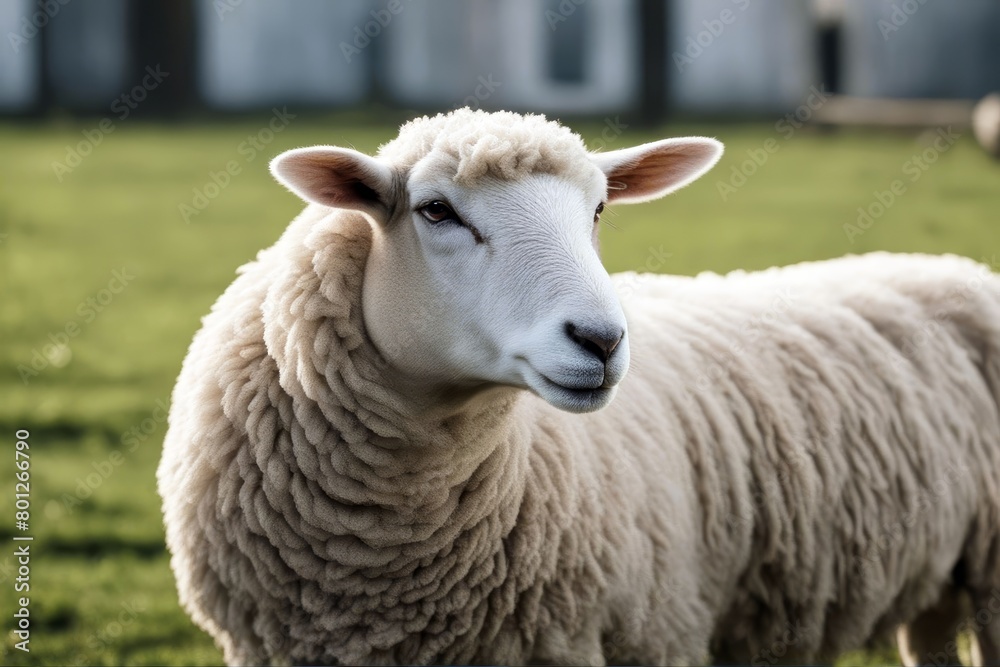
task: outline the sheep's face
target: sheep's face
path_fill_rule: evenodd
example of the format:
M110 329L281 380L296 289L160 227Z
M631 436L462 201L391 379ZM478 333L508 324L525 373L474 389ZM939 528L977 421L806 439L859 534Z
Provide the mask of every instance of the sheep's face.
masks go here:
M597 217L605 199L606 181L596 166L586 182L576 182L548 174L533 174L512 182L487 177L468 187L453 183L448 166L420 164L409 174L404 202L394 222L383 228L366 277L365 314L373 338L384 351L398 350L396 363L412 374L463 383L495 383L529 388L554 405L573 411L593 410L607 403L629 366L627 322L596 250Z
M274 170L279 179L310 202L364 211L372 217L374 234L364 282L363 309L367 331L382 354L413 387L459 394L499 385L527 388L558 408L575 412L598 410L611 400L629 365L628 323L596 249L600 214L605 205L653 199L689 182L712 166L722 149L714 140L696 138L664 141L610 153L581 155L586 165L566 173L530 173L512 181L487 174L473 183L456 183L454 160L432 153L405 171L347 149L321 147L291 151L276 159Z

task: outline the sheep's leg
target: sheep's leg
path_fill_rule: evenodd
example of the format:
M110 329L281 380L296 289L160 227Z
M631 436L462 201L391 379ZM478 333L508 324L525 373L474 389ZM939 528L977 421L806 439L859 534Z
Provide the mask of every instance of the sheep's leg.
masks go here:
M995 667L1000 667L1000 589L995 588L991 591L975 594L973 599L975 611L969 620L975 634L979 647L978 656L974 650L974 664Z
M956 641L959 627L966 617L966 604L961 592L950 588L944 591L939 601L933 606L923 611L909 623L898 627L896 637L898 650L903 664L907 667L915 667L919 665L960 665Z
M976 639L979 645L978 660L975 664L986 666L995 667L1000 666L1000 632L998 632L996 626L992 628L984 628L984 630L976 633Z
M933 636L929 637L923 633L927 632L929 628L925 627L919 629L912 624L899 626L896 633L896 642L902 664L906 667L917 667L924 665L957 666L962 665L957 655L957 651L945 651L948 642L954 643L954 639L948 637L936 630L932 631Z

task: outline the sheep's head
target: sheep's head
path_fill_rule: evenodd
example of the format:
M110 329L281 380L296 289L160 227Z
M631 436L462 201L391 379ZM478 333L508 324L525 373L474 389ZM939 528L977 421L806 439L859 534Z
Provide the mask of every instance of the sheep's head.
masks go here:
M556 407L578 413L599 409L610 401L629 364L628 327L619 302L597 252L598 221L605 205L655 200L697 178L713 165L722 152L720 143L706 138L670 139L605 153L589 153L578 136L544 117L462 110L443 116L419 119L404 126L399 137L372 157L347 148L317 147L288 151L274 160L271 170L280 181L305 200L332 208L362 211L371 218L374 234L364 282L363 311L368 334L402 379L428 391L473 392L486 387L505 385L530 389Z

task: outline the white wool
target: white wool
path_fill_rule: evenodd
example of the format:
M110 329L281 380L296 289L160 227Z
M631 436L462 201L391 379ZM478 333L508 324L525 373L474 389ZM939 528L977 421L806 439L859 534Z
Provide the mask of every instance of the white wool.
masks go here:
M587 159L587 150L580 136L560 124L546 119L544 115L528 114L523 115L504 111L490 113L462 108L443 115L416 118L403 125L397 137L380 148L378 155L400 168L409 168L430 155L439 160L449 160L455 167L455 181L468 186L487 175L506 180L513 180L531 173L547 173L586 178L594 171Z
M1000 586L1000 282L988 268L963 258L878 254L723 276L678 277L623 274L614 278L628 321L633 363L609 408L582 416L561 412L525 390L496 391L443 421L419 412L398 389L396 375L367 336L360 303L373 229L362 215L312 206L225 291L195 338L177 384L158 479L180 600L196 622L217 640L230 664L326 663L681 664L717 659L741 662L808 661L859 648L940 605L950 589L969 592L977 608L988 608ZM539 118L458 112L449 117L414 121L381 155L403 168L429 156L457 160L462 178L540 168L571 174L581 145ZM979 633L985 655L995 657L1000 635L996 622ZM479 124L471 134L459 117Z

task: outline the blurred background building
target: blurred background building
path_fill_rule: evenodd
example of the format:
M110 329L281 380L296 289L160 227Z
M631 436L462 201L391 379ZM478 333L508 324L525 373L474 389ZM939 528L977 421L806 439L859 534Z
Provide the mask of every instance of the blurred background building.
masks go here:
M0 63L0 114L41 115L57 112L104 114L130 90L150 99L135 107L143 115L166 115L196 111L253 111L277 104L320 109L376 104L415 109L437 109L464 105L544 111L559 114L642 113L653 118L674 112L722 115L770 113L800 106L812 88L859 97L977 98L1000 87L1000 3L995 0L820 0L393 0L142 0L4 0L0 5L0 33L4 41ZM156 92L137 90L157 67L165 74Z

